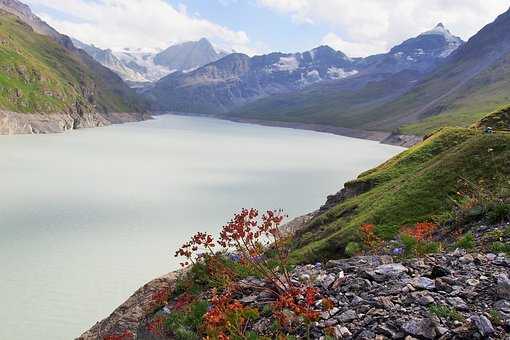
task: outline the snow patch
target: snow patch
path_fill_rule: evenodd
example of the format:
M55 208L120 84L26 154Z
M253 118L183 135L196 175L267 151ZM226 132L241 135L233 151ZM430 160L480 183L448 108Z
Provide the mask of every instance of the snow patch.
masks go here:
M298 69L300 64L299 63L295 56L291 56L287 57L280 57L279 62L273 65L274 68L279 71L283 71L292 72Z
M359 73L360 72L356 70L348 71L343 70L345 69L334 67L330 67L327 72L330 79L342 79L350 77L355 75Z

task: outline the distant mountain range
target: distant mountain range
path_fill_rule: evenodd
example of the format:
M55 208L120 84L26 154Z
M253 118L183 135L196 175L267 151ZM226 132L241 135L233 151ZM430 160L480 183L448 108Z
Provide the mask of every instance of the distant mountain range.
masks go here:
M469 126L485 114L510 103L510 10L486 26L466 43L454 35L441 24L392 48L388 53L361 58L350 59L342 52L323 46L308 52L292 54L275 53L252 57L241 54L234 54L187 73L180 72L172 73L141 92L149 99L154 110L209 114L230 118L289 123L307 123L357 129L383 131L397 131L409 134L424 135L439 127L450 125Z
M345 86L347 90L360 91L374 82L386 81L393 82L403 80L399 84L388 89L394 92L401 91L445 61L448 56L464 43L461 39L452 35L442 24L438 24L435 28L416 37L408 40L393 48L389 53L363 58L351 59L343 53L326 46L322 46L307 52L291 54L275 53L251 58L242 54L234 54L191 72L169 74L144 93L152 100L154 109L215 114L226 114L240 110L244 112L251 112L249 104L268 98L273 98L277 103L264 108L259 114L268 114L283 104L279 95L299 93L317 84L327 84L333 88ZM298 100L295 104L302 107L304 103ZM310 120L303 114L305 122Z
M229 53L222 51L217 51L207 39L203 38L198 41L194 41L173 45L162 51L149 51L141 49L132 49L128 48L118 51L113 51L110 49L101 49L92 45L86 44L76 39L72 39L76 47L83 50L104 66L115 72L126 81L136 86L137 83L150 82L154 82L173 72L180 71L184 72L193 70L210 63L218 60L227 55Z

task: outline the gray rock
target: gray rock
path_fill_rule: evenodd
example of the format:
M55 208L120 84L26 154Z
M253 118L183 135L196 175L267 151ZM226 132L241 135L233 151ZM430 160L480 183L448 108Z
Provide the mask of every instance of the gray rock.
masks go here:
M404 273L408 272L408 268L399 263L390 263L392 264L388 264L382 265L376 268L374 272L379 275L380 275L388 277L396 277Z
M325 327L330 327L334 326L338 324L338 320L334 319L329 319L324 322Z
M334 329L334 338L337 339L346 339L352 336L352 334L347 327L341 326L336 326Z
M436 288L436 286L434 280L432 280L426 277L420 276L422 277L413 278L411 281L411 283L415 288L420 289L432 290Z
M471 323L472 321L477 328L480 334L484 337L489 336L495 333L495 330L491 322L488 318L483 315L475 315L470 317Z
M467 254L458 259L462 263L466 263L464 264L470 263L474 261L474 257L470 254Z
M402 329L407 334L417 337L428 339L435 339L437 332L434 324L431 319L427 318L423 319L414 319L407 322L403 324Z
M453 307L459 310L460 310L464 311L469 309L468 305L466 304L464 300L459 297L450 297L452 298L447 298L448 303Z
M414 300L415 299L418 303L419 304L425 306L429 305L435 302L434 298L428 294L413 293Z
M510 280L506 274L501 274L497 276L497 293L499 298L504 299L509 299L510 297Z
M337 318L340 322L344 323L352 321L356 319L357 317L357 313L353 310L347 310L347 311L338 316Z
M510 313L510 302L509 302L506 300L498 300L494 305L494 307L501 311L505 313Z

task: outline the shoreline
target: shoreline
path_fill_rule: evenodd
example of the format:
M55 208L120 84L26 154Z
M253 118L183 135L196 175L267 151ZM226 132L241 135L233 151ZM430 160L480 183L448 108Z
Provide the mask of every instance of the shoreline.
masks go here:
M115 124L119 124L143 121L152 119L151 115L147 113L114 112L106 113L91 112L80 115L73 113L50 113L46 114L38 113L23 113L0 110L0 135L48 134L62 133L68 131L89 128L103 127Z
M422 141L423 137L412 135L405 135L389 132L361 130L320 124L304 123L284 122L245 118L233 117L228 117L220 115L213 115L197 113L189 113L169 111L167 112L151 112L156 116L169 114L179 116L200 117L217 119L239 123L273 127L278 127L327 133L340 136L375 141L384 144L408 148Z

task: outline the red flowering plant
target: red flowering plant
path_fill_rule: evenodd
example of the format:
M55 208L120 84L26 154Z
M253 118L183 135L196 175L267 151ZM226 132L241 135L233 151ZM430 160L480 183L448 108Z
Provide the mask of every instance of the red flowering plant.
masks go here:
M310 322L318 319L319 313L314 307L318 291L312 288L303 286L296 281L292 280L288 271L289 265L288 260L290 239L281 229L281 224L285 216L279 211L268 211L260 216L256 209L244 209L236 215L221 229L220 238L216 241L211 235L199 233L194 236L174 254L178 257L184 257L183 266L207 263L208 273L211 277L211 281L220 281L227 284L220 286L224 289L222 294L213 293L212 306L203 318L204 324L203 331L211 338L220 338L231 335L235 338L239 337L243 338L241 329L246 329L246 325L254 315L258 315L258 310L248 308L232 297L244 287L252 290L265 291L274 298L273 302L274 314L284 327L289 324L282 315L292 314L294 318ZM253 273L263 279L261 284L251 280L243 285L237 284L241 278L238 270L229 265L225 258L235 259L242 268L243 272Z

